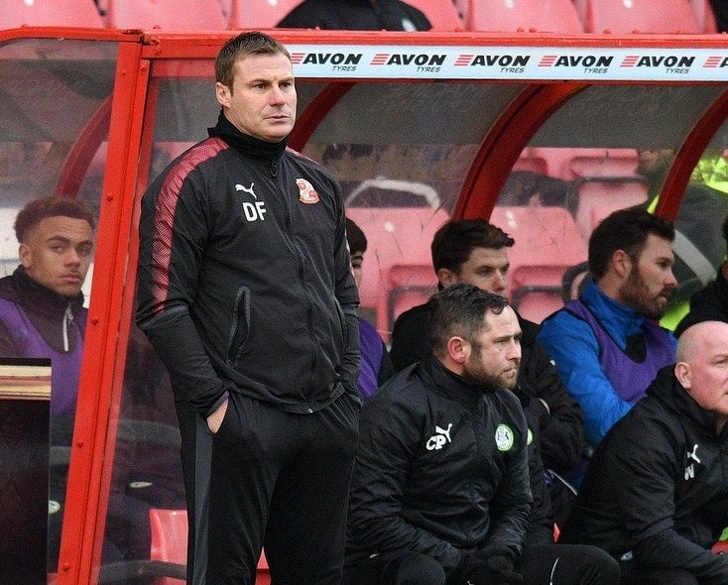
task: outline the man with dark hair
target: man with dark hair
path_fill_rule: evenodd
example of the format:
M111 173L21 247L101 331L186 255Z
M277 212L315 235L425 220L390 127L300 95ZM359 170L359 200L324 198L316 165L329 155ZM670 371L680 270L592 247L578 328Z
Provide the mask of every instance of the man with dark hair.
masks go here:
M52 447L70 447L77 402L78 384L81 370L87 314L82 289L92 258L95 222L92 212L83 201L59 196L51 196L29 201L16 216L14 227L19 246L20 264L12 275L0 279L0 357L51 358L50 439ZM49 533L48 568L53 572L57 570L56 565L65 497L67 466L50 469Z
M675 335L679 337L687 328L696 323L711 320L728 322L728 259L724 259L719 267L714 281L710 282L706 287L698 291L691 297L689 313L681 320L675 330ZM728 216L726 216L722 224L722 237L728 244Z
M541 472L530 485L531 465L542 470L536 442L513 390L517 383L521 361L521 332L517 316L503 297L462 282L439 292L432 297L428 336L433 350L424 361L395 375L363 406L349 509L344 584L356 585L403 584L434 585L499 585L522 583L533 585L612 585L618 581L618 564L599 548L553 544L550 522L542 523L540 504L532 511L532 501L547 497Z
M691 326L679 337L676 363L662 368L642 399L607 434L595 452L571 515L562 530L561 537L564 542L597 545L620 560L623 585L723 585L728 582L728 555L717 555L710 551L728 522L728 484L725 473L728 462L728 433L725 427L728 416L728 324L718 321L706 321Z
M318 28L324 30L359 30L424 31L432 29L431 23L421 11L401 0L304 0L278 23L277 28Z
M279 585L337 585L341 577L347 501L358 428L359 394L356 386L359 368L358 297L346 242L344 207L338 182L318 164L286 147L296 116L297 96L289 51L267 34L251 31L232 38L221 48L216 63L215 95L222 111L209 137L179 156L148 188L141 205L137 322L168 369L179 421L189 523L188 583L196 585L252 583L263 545L274 581Z
M539 424L541 453L545 466L558 472L565 472L572 468L579 460L583 443L583 417L579 405L571 398L543 347L536 340L538 326L516 314L524 336L521 341L523 356L518 382L514 390ZM493 294L506 296L508 287L508 248L513 246L514 240L498 227L482 219L465 219L446 222L434 236L431 246L433 266L441 288L465 281ZM396 372L426 358L431 350L426 334L431 306L429 302L402 313L395 322L392 334L391 356Z
M14 227L19 246L20 265L12 275L0 279L0 356L51 358L52 364L51 413L55 420L54 434L64 433L69 444L75 410L87 313L83 305L84 298L81 291L92 257L95 222L91 211L84 202L69 198L53 196L30 201L16 216ZM66 424L59 424L61 419L66 419Z
M674 238L674 229L670 220L656 216L641 208L631 208L613 212L599 224L591 234L588 249L588 262L592 280L578 299L570 302L543 322L538 337L553 359L570 393L580 404L584 412L586 437L596 447L607 432L642 396L659 369L673 361L676 341L672 333L655 323L664 313L669 298L677 283L671 269L675 258L670 244Z

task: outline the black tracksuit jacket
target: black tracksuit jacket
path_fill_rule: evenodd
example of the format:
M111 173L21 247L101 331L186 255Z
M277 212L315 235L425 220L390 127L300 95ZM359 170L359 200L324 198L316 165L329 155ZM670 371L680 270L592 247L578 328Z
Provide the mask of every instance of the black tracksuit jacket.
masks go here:
M359 563L375 553L384 554L406 550L420 552L434 558L448 571L454 571L467 549L486 548L491 554L504 553L515 559L521 551L528 527L532 503L527 449L528 431L522 408L516 396L507 390L487 394L446 369L433 357L394 376L363 405L360 420L360 436L351 489L347 534L347 564Z
M141 215L137 321L168 368L176 399L187 401L203 416L209 416L233 390L291 413L308 413L323 409L346 390L358 398L357 381L359 360L357 308L358 294L351 270L345 234L344 209L339 187L330 174L313 161L286 148L285 141L273 145L242 134L221 114L216 127L210 129L210 138L196 145L177 159L151 184L143 199Z
M728 555L715 555L709 550L728 523L728 425L718 434L715 414L703 410L680 385L673 373L673 365L661 370L647 391L647 396L638 402L628 414L611 429L596 451L580 489L575 506L561 532L560 542L598 545L617 558L632 550L635 562L651 568L683 568L697 577L702 585L728 584Z

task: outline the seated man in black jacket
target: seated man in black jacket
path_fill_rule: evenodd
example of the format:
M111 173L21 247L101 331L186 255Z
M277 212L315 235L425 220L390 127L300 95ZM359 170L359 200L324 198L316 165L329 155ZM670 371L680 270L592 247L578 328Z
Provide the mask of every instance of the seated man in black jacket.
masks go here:
M363 407L349 505L344 583L348 585L400 584L437 585L500 585L512 583L535 585L613 585L620 580L617 562L596 547L554 545L550 533L548 498L538 457L530 458L528 450L538 436L529 427L517 398L509 391L515 387L521 362L521 329L515 313L505 299L468 284L457 284L436 294L431 301L432 311L429 334L433 350L430 358L390 379ZM529 487L529 470L534 491Z
M725 585L728 581L728 555L717 555L710 550L728 523L728 484L725 471L728 466L728 364L728 324L717 321L706 321L690 326L678 339L677 364L663 368L647 390L647 394L607 434L594 454L571 515L562 530L561 539L566 542L597 545L621 560L623 585Z
M514 389L524 406L540 424L541 456L546 468L565 474L579 462L584 441L583 413L580 406L568 393L559 375L545 350L536 340L538 325L517 315L523 334L521 342L523 355L518 383ZM469 283L494 294L505 296L508 286L508 250L515 241L498 227L482 219L450 220L438 230L431 245L433 264L441 288L461 282ZM392 335L391 357L396 372L425 358L431 350L426 334L428 318L431 306L429 302L402 313L394 324ZM564 519L557 514L557 521Z

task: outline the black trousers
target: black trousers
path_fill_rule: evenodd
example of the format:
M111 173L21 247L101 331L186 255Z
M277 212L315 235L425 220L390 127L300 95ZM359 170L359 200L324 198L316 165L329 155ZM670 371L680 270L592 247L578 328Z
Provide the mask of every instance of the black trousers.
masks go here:
M559 545L530 547L524 550L515 569L524 576L525 585L620 585L620 568L618 562L602 550L593 546L557 544ZM433 559L424 555L404 551L400 554L376 557L361 564L344 568L344 585L465 585L446 578L443 568Z
M346 511L355 449L358 436L358 402L346 394L323 410L305 415L285 413L266 403L232 393L225 417L218 432L213 437L199 415L179 417L183 440L183 459L190 525L190 553L188 557L188 582L193 585L252 585L255 581L257 563L263 545L275 585L338 585L341 579Z
M678 569L664 569L640 567L633 559L629 561L620 563L622 568L622 584L631 585L699 585L699 580L686 570Z

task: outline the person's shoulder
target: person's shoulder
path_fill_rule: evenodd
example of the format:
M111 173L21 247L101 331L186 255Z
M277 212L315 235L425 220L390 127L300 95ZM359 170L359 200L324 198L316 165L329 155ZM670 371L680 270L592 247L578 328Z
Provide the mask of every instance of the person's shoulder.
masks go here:
M415 323L419 323L422 319L427 319L430 312L430 302L419 305L417 305L401 313L396 319L394 323L394 328L407 326Z
M539 324L524 318L517 310L516 313L522 333L522 337L521 344L530 346L536 343L536 338L539 331Z
M325 167L315 160L294 149L287 147L285 151L285 156L288 161L302 171L311 175L319 177L333 183L337 182L335 176Z
M402 409L414 412L422 409L422 405L426 404L432 394L419 381L415 374L418 365L414 364L396 373L383 384L362 406L362 414L371 411L379 413L390 413L397 409Z
M578 307L572 300L571 302L546 317L538 327L539 334L539 338L541 337L541 333L550 331L554 329L566 328L571 327L574 323L583 322L585 321L573 311Z
M210 137L199 142L193 145L170 161L166 167L156 178L153 184L162 182L180 184L191 174L202 165L213 160L222 152L230 150L230 146L223 140L217 137Z

